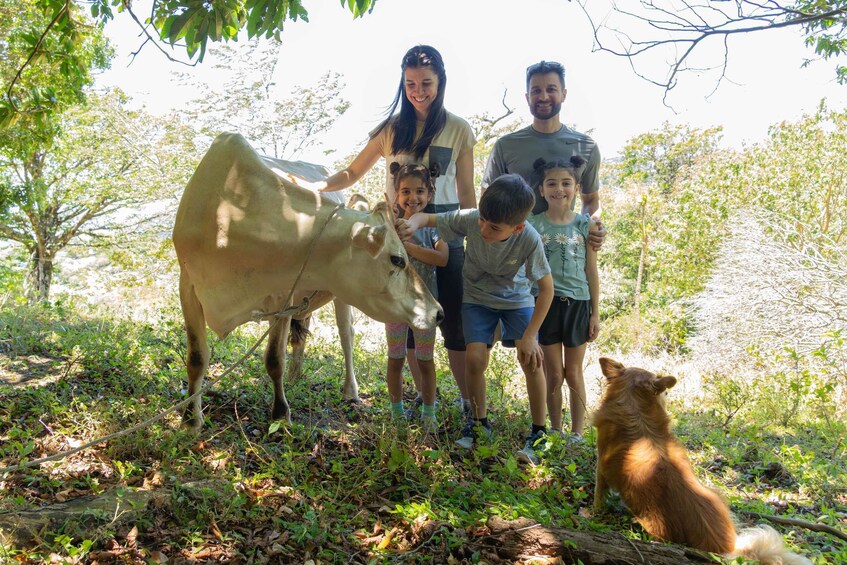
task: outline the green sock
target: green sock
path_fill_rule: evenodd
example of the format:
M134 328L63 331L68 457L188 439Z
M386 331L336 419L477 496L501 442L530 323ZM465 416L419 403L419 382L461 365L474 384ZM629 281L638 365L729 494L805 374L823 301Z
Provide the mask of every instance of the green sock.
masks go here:
M390 407L392 416L396 417L400 417L404 416L404 407L402 400L398 402L390 402Z
M421 415L421 419L429 418L434 419L436 418L435 405L433 404L431 405L423 404L422 409Z

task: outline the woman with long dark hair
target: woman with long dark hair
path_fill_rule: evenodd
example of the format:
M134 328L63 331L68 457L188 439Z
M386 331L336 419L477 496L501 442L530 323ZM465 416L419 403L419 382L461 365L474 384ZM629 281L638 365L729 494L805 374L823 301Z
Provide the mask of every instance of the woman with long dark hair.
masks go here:
M369 171L382 156L387 163L396 162L403 164L419 163L429 167L437 162L442 172L436 181L436 193L428 211L439 212L476 207L476 197L473 182L473 158L474 134L468 123L443 108L447 78L442 57L434 47L418 44L403 55L401 82L384 121L369 134L369 141L347 168L318 183L297 182L304 186L324 192L337 191L351 186ZM461 393L464 409L470 408L465 383L465 345L461 321L462 285L462 268L464 261L463 240L449 241L450 254L448 264L437 269L438 298L444 311L445 319L440 326L452 372ZM386 171L386 196L389 203L395 200L394 188L390 173Z

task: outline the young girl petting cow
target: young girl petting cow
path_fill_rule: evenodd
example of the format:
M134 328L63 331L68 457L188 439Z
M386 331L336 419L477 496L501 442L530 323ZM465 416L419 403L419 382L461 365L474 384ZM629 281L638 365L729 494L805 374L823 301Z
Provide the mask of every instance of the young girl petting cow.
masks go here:
M399 217L407 219L426 208L435 194L435 178L439 176L440 168L436 163L429 169L419 164L402 165L393 161L389 167L393 178L395 198L394 203ZM418 275L437 299L436 267L447 265L450 250L446 243L439 238L435 228L425 228L417 232L403 244ZM435 328L425 331L414 330L414 356L417 362L419 379L415 384L422 399L421 422L425 428L434 429L438 426L435 412L436 378L433 357ZM392 415L396 417L404 417L402 371L407 354L407 334L410 327L401 323L385 323L388 352L388 359L386 376Z

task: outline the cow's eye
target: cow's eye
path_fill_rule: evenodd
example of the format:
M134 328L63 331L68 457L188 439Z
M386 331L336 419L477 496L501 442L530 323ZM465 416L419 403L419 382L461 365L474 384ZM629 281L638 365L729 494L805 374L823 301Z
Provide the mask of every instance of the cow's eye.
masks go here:
M406 261L404 257L398 255L395 255L391 256L391 263L395 266L401 269L405 269L406 265Z

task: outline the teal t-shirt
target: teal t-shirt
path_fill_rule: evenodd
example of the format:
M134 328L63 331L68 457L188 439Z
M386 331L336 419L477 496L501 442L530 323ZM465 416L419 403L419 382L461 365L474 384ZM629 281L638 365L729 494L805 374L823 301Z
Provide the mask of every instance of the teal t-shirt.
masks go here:
M590 300L590 293L585 271L586 253L586 244L590 223L590 217L577 214L569 224L553 224L544 212L530 217L528 221L534 227L541 237L544 251L550 267L554 284L554 292L556 296L566 297L578 300Z

